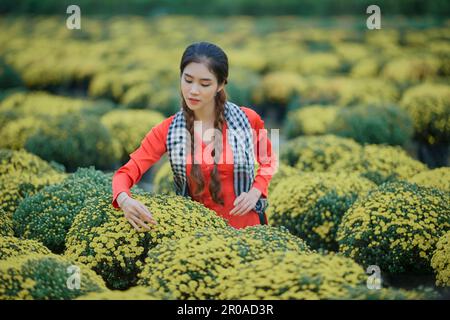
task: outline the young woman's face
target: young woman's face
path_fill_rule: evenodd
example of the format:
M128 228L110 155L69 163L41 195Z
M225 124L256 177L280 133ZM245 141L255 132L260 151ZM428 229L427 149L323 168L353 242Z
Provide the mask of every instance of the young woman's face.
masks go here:
M201 63L192 62L186 66L181 77L181 91L188 107L192 110L198 110L206 106L214 105L214 99L217 92L224 87L218 85L216 76L210 72L205 64Z

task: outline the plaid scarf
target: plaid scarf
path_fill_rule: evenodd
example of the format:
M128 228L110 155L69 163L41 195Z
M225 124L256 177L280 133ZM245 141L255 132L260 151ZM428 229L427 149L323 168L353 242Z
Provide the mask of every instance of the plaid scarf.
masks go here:
M234 187L236 198L243 192L248 192L252 187L254 180L254 172L255 166L252 128L246 114L235 104L228 101L225 104L224 115L228 126L227 137L233 151L234 173ZM176 194L187 197L191 197L187 181L186 166L186 152L189 132L186 127L186 122L183 111L181 109L175 116L169 128L167 139L167 150L174 178ZM258 213L261 224L266 224L264 213L268 205L267 199L261 196L254 209Z

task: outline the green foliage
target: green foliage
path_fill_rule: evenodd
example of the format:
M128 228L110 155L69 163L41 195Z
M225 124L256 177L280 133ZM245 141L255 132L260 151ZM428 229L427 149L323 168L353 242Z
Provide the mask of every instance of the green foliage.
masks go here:
M31 254L26 256L13 257L6 260L0 261L0 300L30 299L43 300L66 300L73 299L91 292L96 292L106 290L104 283L100 277L92 271L81 265L76 265L80 271L80 289L76 288L70 289L67 284L70 267L74 266L72 262L56 255Z
M50 250L43 245L39 242L34 240L21 239L11 236L0 236L0 260L4 260L12 257L29 255L34 253L46 255L51 254Z
M430 170L423 171L406 180L410 182L425 186L433 187L441 190L445 192L450 192L450 167L441 167L443 168L438 168Z
M136 276L143 266L143 262L148 250L171 239L179 239L187 236L200 228L208 227L213 228L228 228L225 220L217 216L215 212L194 201L179 196L151 195L144 192L137 192L134 197L145 205L159 224L151 226L151 230L145 233L140 233L133 228L130 223L126 220L122 211L114 209L111 204L111 198L108 194L89 201L77 216L67 236L67 249L65 254L75 260L87 265L101 275L110 288L119 289L124 289L128 288L136 283Z
M438 84L424 83L409 89L405 92L399 106L404 108L410 115L413 120L415 133L416 138L429 144L446 143L450 143L450 86L443 84Z
M286 300L303 300L337 299L348 295L348 290L362 284L366 277L363 268L350 259L336 255L304 254L289 251L287 252L276 252L247 264L243 264L234 269L221 268L218 291L220 291L219 299L263 300L267 299Z
M44 188L34 195L29 197L22 201L13 215L14 225L14 229L17 236L29 239L35 239L40 241L51 250L56 253L60 253L64 251L65 245L65 237L76 216L84 206L86 200L97 197L101 194L110 190L112 181L109 177L91 167L92 168L81 168L60 183L53 185Z
M169 293L177 299L216 299L221 294L218 289L220 273L222 269L232 270L241 265L263 257L272 255L277 252L293 251L309 254L310 250L302 240L292 235L285 229L266 226L259 226L237 230L230 228L212 230L208 229L199 230L181 239L168 241L150 250L143 269L139 276L139 284L152 287L159 291Z
M13 236L14 234L13 225L13 221L9 214L8 216L6 213L3 209L0 209L0 236Z
M394 105L382 106L377 106L363 105L350 108L341 108L334 117L334 121L328 126L328 133L344 137L351 138L361 144L374 144L405 145L412 138L413 130L413 126L412 121L408 114L402 109Z
M361 151L361 146L352 139L339 137L332 135L324 135L320 136L303 136L290 140L281 147L280 161L284 163L297 168L301 171L313 172L321 172L326 171L337 161L342 158L347 158Z
M169 194L173 195L175 194L175 190L172 171L171 166L169 161L166 161L165 163L161 165L154 178L153 185L154 189L152 190L156 193L165 194Z
M332 125L334 121L338 120L337 115L339 111L340 107L332 106L312 105L310 106L305 106L288 112L285 123L285 133L288 139L303 135L322 135L328 133L330 125Z
M440 236L450 229L450 194L432 188L419 186L402 181L381 184L377 189L371 190L366 197L360 197L346 213L339 228L337 237L340 252L353 259L364 266L378 265L383 272L394 274L407 272L426 273L431 272L430 261Z
M46 160L54 160L64 165L70 171L74 171L78 167L84 167L92 165L100 169L104 169L111 168L120 156L119 145L111 143L111 134L99 121L99 119L93 116L84 116L77 114L70 114L57 117L49 122L49 126L40 130L26 141L25 145L26 149Z
M108 130L121 147L121 161L128 159L130 154L138 148L141 142L152 128L164 120L163 116L160 112L145 110L114 110L102 116L100 121Z
M2 57L0 57L0 88L5 88L16 87L22 85L22 81L19 74L9 65L6 63Z
M393 288L383 288L375 290L368 289L367 286L356 286L348 290L348 295L342 298L348 300L435 300L439 298L439 294L431 288L427 288L423 287L410 290L399 289Z
M66 176L63 167L56 163L49 163L34 155L22 150L15 151L6 149L0 149L0 209L4 210L6 215L10 218L22 199L35 193L45 186L57 183L63 180Z
M125 291L119 290L106 290L99 292L91 292L76 299L78 300L170 300L174 299L169 295L160 293L153 289L148 287L136 286Z
M412 158L405 150L398 146L378 145L366 145L357 152L343 154L328 170L335 172L347 171L348 172L355 172L377 184L381 184L388 181L407 179L415 175L428 169L426 165L419 161Z
M368 180L360 177L355 174L337 173L306 173L288 177L277 185L269 197L271 205L267 211L268 220L273 225L286 227L290 232L305 240L311 248L336 251L338 247L336 240L336 233L343 216L357 198L364 195L376 185Z
M431 265L433 269L436 274L436 286L443 286L450 287L450 231L448 231L440 237L436 245L436 249L433 254L431 261Z

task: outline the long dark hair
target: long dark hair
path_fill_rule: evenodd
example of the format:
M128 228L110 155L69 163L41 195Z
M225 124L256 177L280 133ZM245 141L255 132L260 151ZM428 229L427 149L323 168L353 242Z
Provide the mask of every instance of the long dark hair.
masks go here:
M186 48L182 56L180 66L180 75L181 77L185 67L192 62L205 64L211 72L216 76L218 84L227 84L228 72L228 60L227 56L223 50L214 44L206 42L198 42L190 45ZM217 144L216 141L222 142L222 139L214 138L214 149L212 153L214 160L214 167L211 173L211 182L209 186L209 190L214 202L224 205L223 199L220 195L221 191L221 184L218 171L217 164L222 153L222 143ZM215 113L214 128L219 130L222 134L222 128L225 121L224 112L227 95L224 88L215 95ZM199 164L193 162L190 176L194 182L195 188L192 195L199 196L203 191L205 185L202 173ZM194 113L187 105L181 92L182 103L182 107L186 121L186 125L191 137L191 142L194 142ZM190 143L192 159L194 159L194 143Z

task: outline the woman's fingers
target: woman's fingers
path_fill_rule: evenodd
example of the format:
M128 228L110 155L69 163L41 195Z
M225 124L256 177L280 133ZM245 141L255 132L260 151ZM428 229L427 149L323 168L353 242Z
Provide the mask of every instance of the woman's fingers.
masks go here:
M247 192L242 192L235 200L233 204L236 206L245 199L246 193Z
M131 198L125 199L130 201L125 205L126 200L122 204L122 209L124 212L126 218L134 228L140 232L145 231L151 229L149 225L144 222L147 222L156 225L157 223L150 212L147 207L138 201ZM144 228L144 230L141 229L140 226Z
M131 218L127 218L128 222L139 232L142 232L142 228L141 230L137 225Z
M230 215L235 215L239 212L242 207L242 203L240 203L236 205L235 206L230 212Z
M138 203L141 209L141 217L148 222L153 224L157 224L157 223L150 212L144 204Z
M151 229L149 225L148 225L140 219L141 213L138 209L132 207L127 210L126 218L133 226L134 228L140 232L146 231L145 229L150 230ZM144 229L143 231L139 226L142 226Z
M251 206L251 204L247 202L244 204L243 204L241 208L235 215L241 216L245 214L249 211L249 209Z
M240 215L243 211L244 208L249 205L249 200L248 200L240 202L235 208L234 207L230 213L232 215Z
M144 222L137 217L133 215L129 218L131 219L138 225L143 227L144 228L148 230L151 230L150 226L149 226Z

